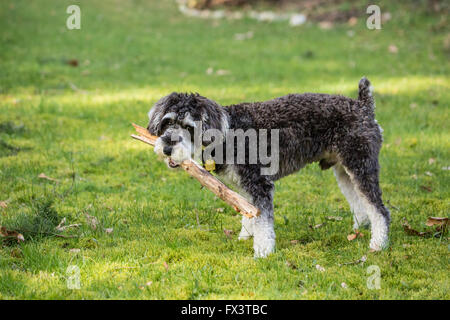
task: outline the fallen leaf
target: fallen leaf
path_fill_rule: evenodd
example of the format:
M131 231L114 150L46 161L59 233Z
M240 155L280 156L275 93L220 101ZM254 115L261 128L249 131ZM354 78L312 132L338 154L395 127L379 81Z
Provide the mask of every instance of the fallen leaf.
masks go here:
M229 230L225 229L223 230L226 236L230 239L232 239L231 235L234 233L232 230Z
M297 266L293 263L287 260L286 262L286 266L294 270L297 269Z
M87 213L85 213L85 214L87 221L88 225L94 230L96 230L97 229L98 221L96 217L92 216Z
M444 226L449 224L449 219L445 217L428 217L428 219L426 223L427 226L433 226L435 225Z
M326 222L323 223L314 225L315 226L310 225L309 227L312 229L316 229L320 228L326 224Z
M163 265L166 271L170 270L169 269L169 266L168 265L164 260Z
M350 241L352 241L359 237L363 237L365 235L357 230L356 229L354 234L350 234L347 236L347 240Z
M76 59L70 59L65 62L69 65L74 66L72 67L77 67L79 64L78 60Z
M390 45L389 45L388 49L390 53L395 54L399 53L398 52L398 47L396 45L392 44Z
M58 180L47 176L43 173L42 173L38 175L38 178L44 179L55 182L59 182Z
M342 221L343 219L342 217L336 216L327 216L326 218L327 220L336 221Z
M290 243L293 244L298 244L299 242L299 240L291 240Z
M232 73L228 70L220 69L216 71L216 75L221 76L228 75Z
M350 265L363 263L367 260L367 256L365 255L364 255L359 259L354 261L348 262L341 264L339 264L339 266Z
M18 232L13 230L9 230L2 226L0 226L0 237L11 238L12 238L16 239L18 243L22 242L26 241L25 240L22 234Z
M383 22L387 22L387 21L391 20L392 16L390 12L384 12L381 16Z
M323 21L319 23L320 30L321 29L326 30L328 30L333 28L333 23L329 21Z
M5 201L0 201L0 207L4 208L5 210L8 206L6 201Z
M66 220L65 216L61 221L55 228L56 230L61 231L62 226L65 224Z
M409 235L411 235L423 237L430 236L432 233L430 231L424 232L420 232L414 229L409 225L408 221L404 218L402 220L402 225L404 229L405 232Z
M348 21L348 25L351 26L355 26L357 24L358 20L356 17L351 17Z
M325 268L317 264L315 267L316 267L316 269L322 272L326 271L325 270Z

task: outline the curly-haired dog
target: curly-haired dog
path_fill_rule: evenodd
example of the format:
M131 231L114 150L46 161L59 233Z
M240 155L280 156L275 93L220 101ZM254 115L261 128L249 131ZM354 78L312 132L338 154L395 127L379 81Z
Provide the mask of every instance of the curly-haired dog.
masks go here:
M250 219L243 217L239 239L247 239L253 236L255 257L264 257L273 252L275 247L273 203L274 181L299 170L307 164L318 161L320 166L324 170L332 167L340 189L348 201L354 216L354 228L371 225L370 249L381 250L387 246L390 221L390 213L383 203L379 183L379 166L378 157L382 142L382 130L375 119L374 110L375 106L370 83L365 77L359 81L359 95L357 100L342 96L310 93L288 95L264 102L244 103L222 107L218 103L196 94L173 93L159 100L149 112L149 133L159 136L155 149L156 153L165 157L166 162L170 168L176 167L185 159L193 156L194 151L192 133L197 123L201 123L203 132L209 129L215 129L223 134L223 144L227 143L227 131L231 129L278 130L279 167L275 173L267 175L261 174L261 168L265 166L261 162L251 163L247 151L244 163L235 162L216 165L216 173L226 181L233 184L262 212L258 218ZM209 145L212 140L202 139L203 146ZM249 143L245 142L245 149L249 151Z

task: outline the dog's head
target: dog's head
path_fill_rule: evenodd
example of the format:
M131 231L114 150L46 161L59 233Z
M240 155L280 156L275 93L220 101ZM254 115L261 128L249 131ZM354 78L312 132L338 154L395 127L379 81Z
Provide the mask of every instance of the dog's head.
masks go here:
M209 141L203 141L202 137L204 132L209 129L215 129L224 132L228 125L227 117L222 107L213 101L196 94L173 93L160 99L151 109L148 114L149 120L149 124L147 128L150 133L159 137L156 142L154 152L165 158L166 164L171 168L176 168L185 160L193 157L194 153L194 135L200 135L200 139L202 145L207 145Z

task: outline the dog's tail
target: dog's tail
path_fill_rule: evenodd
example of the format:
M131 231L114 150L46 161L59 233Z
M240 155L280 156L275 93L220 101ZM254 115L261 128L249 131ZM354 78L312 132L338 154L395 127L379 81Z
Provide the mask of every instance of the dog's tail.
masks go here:
M366 110L369 113L373 115L374 114L375 104L373 96L373 89L371 84L369 80L365 77L363 77L359 82L359 87L358 100L363 103L362 104L362 108Z

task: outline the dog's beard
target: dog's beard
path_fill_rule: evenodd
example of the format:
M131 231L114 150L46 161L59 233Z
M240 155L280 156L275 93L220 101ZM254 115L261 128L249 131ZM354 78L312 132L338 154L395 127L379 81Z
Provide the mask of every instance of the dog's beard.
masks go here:
M170 156L166 155L163 151L165 146L168 146L161 137L158 138L155 144L154 152L161 158L163 159L166 164L170 169L174 169L179 167L183 161L187 160L192 158L193 154L193 145L189 133L185 130L173 130L171 134L172 138L176 141L180 136L182 141L175 143L177 144L172 145L172 151Z

